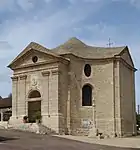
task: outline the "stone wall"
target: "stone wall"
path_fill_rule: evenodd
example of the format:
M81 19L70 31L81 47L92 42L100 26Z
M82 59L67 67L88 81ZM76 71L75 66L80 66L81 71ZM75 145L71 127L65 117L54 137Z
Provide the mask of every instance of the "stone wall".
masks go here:
M59 77L58 81L59 87L58 99L59 97L58 102L58 110L59 114L62 114L59 117L59 127L60 133L67 133L68 131L67 116L69 115L67 111L68 93L68 70L69 72L68 68L69 69L67 64L59 63Z
M59 132L58 125L59 127L58 119L60 114L58 112L58 63L51 63L53 64L49 64L37 66L15 70L14 75L17 78L13 80L13 100L14 98L13 104L14 104L12 117L11 117L10 121L11 125L13 123L18 123L20 124L22 122L23 116L27 115L28 117L28 101L31 101L28 97L29 93L33 90L37 90L40 92L41 96L41 103L42 123L47 126L57 130L57 132ZM37 100L39 99L35 99L33 100ZM49 89L48 87L49 84Z
M77 134L77 132L82 132L80 131L79 130L81 127L81 117L80 113L81 99L81 92L82 86L81 88L82 74L82 61L77 59L73 56L71 56L71 60L69 70L69 80L70 78L69 82L70 98L70 131L72 135Z
M75 135L88 135L93 124L94 118L96 118L95 123L96 121L96 126L99 130L101 132L106 132L110 134L114 134L114 112L113 105L114 107L113 96L113 61L105 61L107 62L97 61L85 60L77 58L73 56L69 56L70 60L71 58L70 65L70 75L70 80L69 84L70 90L70 128L71 134ZM83 106L82 105L82 88L85 84L89 84L92 86L93 90L92 94L93 104L95 103L95 110L93 106ZM92 69L91 75L90 77L86 77L84 73L84 68L85 64L90 64Z
M96 127L99 131L99 132L107 134L112 136L114 133L114 99L113 82L113 61L107 61L107 60L104 62L94 62L92 68L93 72L93 76L94 94L95 103L96 117Z
M127 66L120 62L120 94L121 100L120 98L121 104L121 110L122 132L122 136L133 135L131 134L136 133L136 129L135 112L135 86L134 71L127 67Z

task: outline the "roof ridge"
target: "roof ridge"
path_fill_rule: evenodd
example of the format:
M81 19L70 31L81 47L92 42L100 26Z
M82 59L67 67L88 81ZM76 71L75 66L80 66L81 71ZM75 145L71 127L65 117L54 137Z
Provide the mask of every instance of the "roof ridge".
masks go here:
M71 42L76 44L80 43L86 45L83 41L80 40L76 37L72 37L70 38L63 44L67 43L71 43Z
M93 46L87 45L88 48L94 48L105 49L109 49L107 50L111 49L124 48L128 46L121 46L109 47L97 46Z
M70 38L65 42L64 43L59 45L59 46L56 47L51 49L52 50L60 48L64 48L69 49L75 47L85 47L86 45L86 44L77 38L76 37L72 37Z

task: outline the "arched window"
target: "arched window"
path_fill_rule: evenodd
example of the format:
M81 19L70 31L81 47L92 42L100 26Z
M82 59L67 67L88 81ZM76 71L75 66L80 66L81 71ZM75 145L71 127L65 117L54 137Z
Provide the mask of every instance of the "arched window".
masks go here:
M30 92L28 98L37 98L41 97L41 95L39 91L35 90L34 90Z
M84 72L86 77L89 77L91 74L91 66L88 64L86 64L84 68Z
M82 91L82 106L92 106L92 87L89 85L87 84L83 86Z

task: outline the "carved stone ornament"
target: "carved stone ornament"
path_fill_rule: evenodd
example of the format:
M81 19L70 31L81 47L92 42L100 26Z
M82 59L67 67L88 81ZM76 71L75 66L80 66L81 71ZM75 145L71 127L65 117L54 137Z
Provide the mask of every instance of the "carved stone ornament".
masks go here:
M34 77L32 80L32 86L36 86L37 85L37 81Z
M41 75L45 76L49 76L50 75L50 71L45 71L41 73L43 74Z
M20 80L25 80L27 77L27 75L23 75L19 76L20 78Z
M61 72L57 69L55 70L50 71L52 72L52 75L59 75L60 73Z
M18 76L13 76L11 77L12 81L17 81L18 80Z

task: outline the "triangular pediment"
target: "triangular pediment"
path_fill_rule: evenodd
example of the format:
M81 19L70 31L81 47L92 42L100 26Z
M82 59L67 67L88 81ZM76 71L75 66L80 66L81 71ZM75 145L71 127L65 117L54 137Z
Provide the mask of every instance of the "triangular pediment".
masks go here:
M48 63L53 61L57 61L58 58L55 57L49 54L44 53L31 49L33 50L31 50L21 57L12 65L14 69L15 68L19 68L34 65L45 63Z
M121 58L127 62L130 66L134 67L134 64L130 53L128 47L127 47L122 51L121 56Z
M54 61L60 59L66 59L62 57L56 54L55 54L48 49L36 43L32 42L12 61L8 67L12 69L19 68L36 64L46 63L47 62Z

